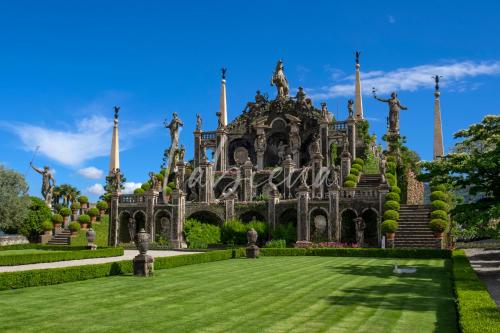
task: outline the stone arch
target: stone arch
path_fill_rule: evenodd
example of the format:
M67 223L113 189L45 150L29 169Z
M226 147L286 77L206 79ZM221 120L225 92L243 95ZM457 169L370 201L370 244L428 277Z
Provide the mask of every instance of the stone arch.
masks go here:
M246 223L250 222L255 219L257 221L266 222L267 219L263 216L263 214L255 210L248 210L243 212L239 215L239 219L243 222Z
M311 210L309 214L310 218L310 237L311 241L317 242L321 242L328 241L328 226L329 216L328 212L325 208L321 207L316 207Z
M378 246L378 225L379 215L377 211L373 208L366 208L362 210L361 216L363 219L365 225L364 234L364 241L365 245L369 247L373 247Z
M220 226L224 223L224 220L220 218L220 216L214 212L213 212L209 210L199 210L194 212L193 212L185 219L195 219L203 223L207 223L215 225Z
M129 220L132 216L130 212L126 210L122 211L119 215L119 233L118 237L120 243L129 243L132 241L130 237L129 229L128 224L129 226Z
M269 125L270 127L275 128L286 128L287 123L286 120L281 117L277 117L273 119ZM278 122L282 122L282 125L278 125ZM277 125L279 126L274 126Z
M356 211L351 208L346 208L341 213L341 241L345 243L356 243L356 228L354 220L358 215Z
M154 221L155 225L154 232L155 232L154 239L156 242L161 236L167 240L171 240L173 235L172 234L173 229L172 222L172 217L169 211L164 209L161 209L155 213L154 217Z
M133 213L133 218L135 219L136 227L136 233L138 233L143 227L145 230L146 226L146 213L142 210L138 210Z

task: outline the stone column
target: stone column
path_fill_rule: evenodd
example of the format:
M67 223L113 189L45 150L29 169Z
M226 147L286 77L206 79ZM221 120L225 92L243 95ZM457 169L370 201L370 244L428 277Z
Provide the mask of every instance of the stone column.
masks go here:
M216 130L217 139L215 161L216 164L215 169L217 171L221 171L225 172L228 163L227 160L227 136L226 129L224 128L220 128Z
M316 153L313 155L312 162L312 198L322 198L324 193L323 189L324 185L322 179L322 163L324 159L322 155L320 153Z
M252 201L253 195L253 166L249 158L248 159L243 165L242 168L242 201L247 202L248 202Z
M320 136L321 152L323 156L322 165L327 167L330 166L330 155L328 141L328 121L324 120L322 120L320 124Z
M177 186L184 192L186 191L185 180L185 175L186 165L184 161L180 161L178 162L177 163Z
M297 212L297 241L309 241L310 237L309 209L308 208L310 196L309 191L309 186L302 184L298 189Z
M155 232L154 227L155 229L154 216L154 208L157 202L157 200L159 193L152 189L146 192L144 196L145 197L146 205L145 231L150 235L152 240L154 240Z
M381 223L383 222L381 216L383 216L385 200L385 195L389 192L390 188L388 184L386 182L385 184L381 184L377 189L379 198L379 217L377 221L378 222L377 227L378 241L378 245L381 246L382 235L381 228ZM390 244L389 243L386 239L386 247L393 247L388 245Z
M351 154L347 151L344 150L341 155L341 184L343 184L347 175L349 174L351 166Z
M233 220L235 217L235 208L234 208L236 196L235 194L229 194L225 199L225 220L228 221Z
M201 141L202 131L200 130L195 130L194 133L194 166L195 168L200 166L201 160L201 149L202 149L201 145L202 139Z
M341 226L339 212L339 194L340 186L333 186L329 188L329 210L328 233L328 237L330 241L333 240L337 242L341 242Z
M200 195L199 193L200 202L209 203L213 201L213 164L205 159L205 160L201 162L201 174Z
M283 187L284 191L283 196L283 198L287 199L288 198L292 198L291 188L292 182L294 180L291 179L292 173L293 175L295 165L290 155L287 155L286 159L284 160L282 164L284 180Z
M275 229L276 225L276 207L279 202L279 200L280 194L276 187L275 189L273 189L269 192L268 205L268 229L269 231L268 236L270 236Z
M172 193L172 203L173 207L172 224L172 233L171 231L172 238L170 241L173 248L186 248L187 246L184 240L183 235L183 227L185 216L185 195L183 191L178 189L174 189Z
M119 242L119 237L118 239L119 231L119 209L118 211L119 203L119 194L116 192L112 194L110 205L109 227L108 244L110 246L117 246Z
M349 151L353 160L356 158L356 123L354 119L350 118L347 121L348 136L349 146Z

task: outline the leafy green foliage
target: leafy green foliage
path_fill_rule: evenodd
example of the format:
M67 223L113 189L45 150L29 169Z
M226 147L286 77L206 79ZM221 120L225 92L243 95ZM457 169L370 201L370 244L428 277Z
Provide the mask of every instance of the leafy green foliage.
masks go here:
M344 183L344 187L353 188L357 187L356 186L356 182L350 180L346 180Z
M2 165L0 165L0 230L4 230L8 233L18 233L25 220L28 213L28 208L30 204L30 200L27 194L28 190L27 184L23 176L17 172L7 169Z
M400 202L400 198L399 194L398 194L394 192L390 192L386 194L385 197L386 200L391 200L395 201Z
M97 208L93 207L94 208L91 208L87 210L87 214L91 217L95 217L99 215L99 210Z
M282 239L286 241L286 243L292 243L296 241L297 237L297 233L295 225L291 223L286 223L288 224L280 224L276 225L275 229L272 233L272 238L275 239Z
M140 195L145 193L143 192L145 192L143 188L138 188L136 189L135 189L133 193L136 195Z
M360 172L359 170L355 168L351 168L350 170L350 174L355 174L353 175L359 176Z
M399 212L395 210L386 210L383 215L384 220L395 220L399 219Z
M385 202L384 207L387 210L392 210L399 211L400 207L400 206L399 202L391 200Z
M108 205L106 201L99 201L98 203L97 201L96 207L100 210L106 210L108 209Z
M53 223L62 223L63 221L64 220L62 215L60 214L54 214L51 219Z
M431 187L431 191L433 192L437 191L446 192L447 190L446 186L443 184L435 184L437 185L432 185Z
M86 214L83 214L78 217L78 222L83 223L89 223L91 218L90 217L90 216Z
M360 173L363 169L363 165L355 163L355 164L352 165L351 168L354 169L358 170Z
M96 234L96 238L94 242L98 247L98 248L102 247L106 247L108 245L109 223L109 215L105 215L100 218L100 223L92 223L92 228ZM86 246L87 244L86 230L82 230L78 232L77 236L71 238L71 246Z
M77 210L81 208L81 206L79 202L78 201L74 201L71 205L72 206L70 206L72 210Z
M29 239L34 241L38 239L38 237L42 231L42 223L47 220L51 219L52 213L44 201L36 197L30 197L31 202L29 208L28 214L23 224L19 229L20 233L28 237Z
M385 220L381 225L381 229L383 233L394 233L398 229L399 225L397 221L393 220Z
M75 232L81 231L80 230L81 228L80 223L76 222L73 222L69 223L68 227L70 231Z
M448 223L446 220L438 219L432 219L429 224L429 228L433 231L438 232L444 232L446 229L448 225Z
M142 184L141 187L144 191L149 191L147 190L151 189L151 184L148 182L146 182Z
M435 210L431 212L431 219L439 219L443 220L448 221L448 214L446 211L440 210Z
M267 241L265 245L263 246L266 248L286 248L286 244L287 244L286 240L282 239L272 239L274 240Z
M355 163L353 164L358 164L362 166L364 166L365 163L363 159L359 158L355 158L353 162Z
M345 179L347 181L351 181L357 183L358 179L358 176L352 174L348 174Z
M85 204L89 202L89 200L87 196L79 196L78 199L77 199L80 204Z
M440 200L436 200L431 202L431 210L442 210L448 212L449 210L449 205L445 202Z
M259 239L257 240L262 241L266 233L266 223L258 221L253 221L249 223L244 223L238 220L232 220L230 221L226 221L223 226L221 232L221 239L224 244L234 244L243 245L247 243L247 231L253 228L257 231Z
M400 195L401 193L401 189L399 187L395 186L391 186L390 192L396 193Z
M431 201L440 200L446 202L448 199L448 195L445 193L441 191L435 191L431 193L430 197Z
M45 220L42 224L42 230L45 231L50 231L54 228L53 224L51 220Z
M67 208L68 207L64 207L59 210L59 214L64 217L69 216L72 214L71 209Z
M197 220L193 219L187 219L184 224L184 234L188 243L189 248L199 248L197 249L207 248L211 244L216 244L220 242L221 236L221 231L219 227L211 224L203 223Z
M431 259L447 259L451 257L451 251L447 250L433 249L391 249L369 248L272 248L262 248L259 253L263 256L319 256L342 257L360 257L383 258L408 258Z

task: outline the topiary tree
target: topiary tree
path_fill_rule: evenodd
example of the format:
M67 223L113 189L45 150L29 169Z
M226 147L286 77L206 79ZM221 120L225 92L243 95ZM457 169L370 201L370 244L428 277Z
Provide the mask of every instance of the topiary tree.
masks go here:
M358 180L358 176L352 174L348 174L350 175L347 175L345 179L346 181L350 181L357 182Z
M54 214L51 219L53 223L57 224L61 224L62 223L64 219L62 215L60 214Z
M97 210L98 208L101 214L102 214L108 209L108 205L106 201L100 201L96 203Z
M81 208L81 206L79 202L78 201L74 201L73 203L72 201L71 208L71 209L73 212Z
M384 207L387 210L394 210L399 211L400 207L400 204L396 201L390 200L385 202Z
M448 223L446 220L438 219L432 219L429 224L429 228L433 231L439 233L441 233L445 231L448 225Z
M442 210L446 212L450 211L449 210L449 205L445 202L440 200L436 200L431 202L431 210Z
M384 233L395 233L397 230L399 226L398 222L394 220L385 220L381 225L381 231Z
M71 209L67 208L68 207L64 207L59 210L59 214L64 217L70 216L72 214Z
M394 192L390 192L386 194L385 197L386 200L390 200L400 202L400 198L399 194L398 194Z
M76 222L71 222L71 224L70 222L68 226L69 230L73 233L71 234L76 234L77 232L81 230L81 226L80 223Z
M88 209L87 213L90 217L92 222L94 222L96 221L96 217L100 215L98 209L94 207L93 207L89 209Z
M357 187L356 186L356 182L349 180L348 180L344 182L344 187L353 188Z
M399 218L399 212L395 210L386 210L383 215L384 220L398 220Z
M42 224L42 230L46 232L48 231L52 231L54 227L54 226L51 220L49 219L50 220L45 220Z
M449 217L447 212L443 210L435 210L431 212L431 219L441 219L447 221L448 221Z
M351 167L350 174L355 174L353 175L359 176L360 172L358 169L352 168Z
M399 187L395 186L391 186L390 192L397 193L399 196L401 193L401 189Z
M90 221L91 220L90 216L86 214L83 214L79 216L78 221L82 226L86 226Z
M83 204L87 204L89 201L88 197L86 196L80 196L78 197L78 201L81 205Z
M364 166L365 163L363 159L359 158L355 158L353 162L354 164L358 164L362 166Z
M433 191L430 196L431 201L441 200L442 201L447 202L449 197L448 196L447 194L441 191Z

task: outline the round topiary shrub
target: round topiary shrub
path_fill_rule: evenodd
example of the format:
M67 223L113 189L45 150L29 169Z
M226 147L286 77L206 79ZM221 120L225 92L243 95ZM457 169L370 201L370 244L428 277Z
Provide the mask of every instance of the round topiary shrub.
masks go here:
M87 196L80 196L79 198L78 196L78 202L81 204L85 204L89 202L87 201L89 201Z
M174 182L170 182L166 185L172 189L176 189L174 188L176 187Z
M63 222L63 220L64 220L62 215L60 214L54 214L51 219L53 223L59 223L59 224Z
M76 201L72 203L71 206L71 210L77 210L81 208L81 206L79 202L77 201Z
M432 231L437 232L444 232L446 229L448 225L448 223L446 220L438 219L432 219L429 224L429 227Z
M87 213L90 217L94 217L99 215L99 210L97 208L93 207L93 208L88 209Z
M357 176L361 173L360 172L358 169L352 168L351 167L350 174L353 174Z
M137 195L144 194L145 190L141 188L138 188L134 190L134 194Z
M51 220L45 220L42 224L42 229L45 231L50 231L54 228L53 224Z
M448 195L445 193L441 191L435 191L431 193L430 197L431 201L441 200L442 201L446 202L448 199Z
M68 216L70 216L72 213L71 209L67 208L68 207L64 207L59 210L59 214L63 216L63 217Z
M348 174L350 175L347 175L345 180L348 181L352 181L357 182L358 180L358 176L352 174Z
M446 186L442 184L439 184L435 185L431 185L431 191L433 192L437 191L446 192Z
M359 165L364 166L364 160L360 158L355 158L353 162L355 163L353 164L361 164Z
M166 195L171 195L173 191L174 190L170 187L169 186L165 187L164 191Z
M160 183L163 182L164 178L164 175L160 173L158 173L155 175L158 180Z
M386 175L385 173L386 179L391 180L396 180L396 176L394 174L390 173L386 173Z
M446 211L440 210L436 210L432 212L431 213L431 219L441 219L447 221L448 221L448 213Z
M394 210L399 211L400 207L400 204L396 201L390 200L385 202L384 207L387 210Z
M71 232L75 233L81 230L81 227L79 223L77 222L72 222L70 223L69 223L68 227Z
M396 186L397 184L396 180L394 179L388 179L387 181L390 186L393 187L391 186Z
M104 210L108 209L108 205L106 201L99 201L96 205L96 207L100 210Z
M400 195L401 193L401 189L399 187L395 186L391 186L390 192L396 193Z
M394 210L386 210L383 215L384 220L395 220L399 219L399 215L398 211Z
M385 197L386 200L391 201L389 200L400 202L400 198L399 194L398 194L394 192L390 192L386 194Z
M83 223L89 223L91 218L90 217L90 216L86 214L83 214L79 216L78 221L78 222Z
M354 164L350 167L358 170L361 171L363 170L363 166L360 164L355 163L356 164Z
M356 186L356 182L349 180L348 180L344 182L344 187L353 188L357 187Z
M396 220L385 220L381 225L381 231L384 233L395 233L399 226Z
M431 207L432 211L438 210L442 210L446 212L450 211L449 210L449 205L445 202L440 200L436 200L431 202Z

